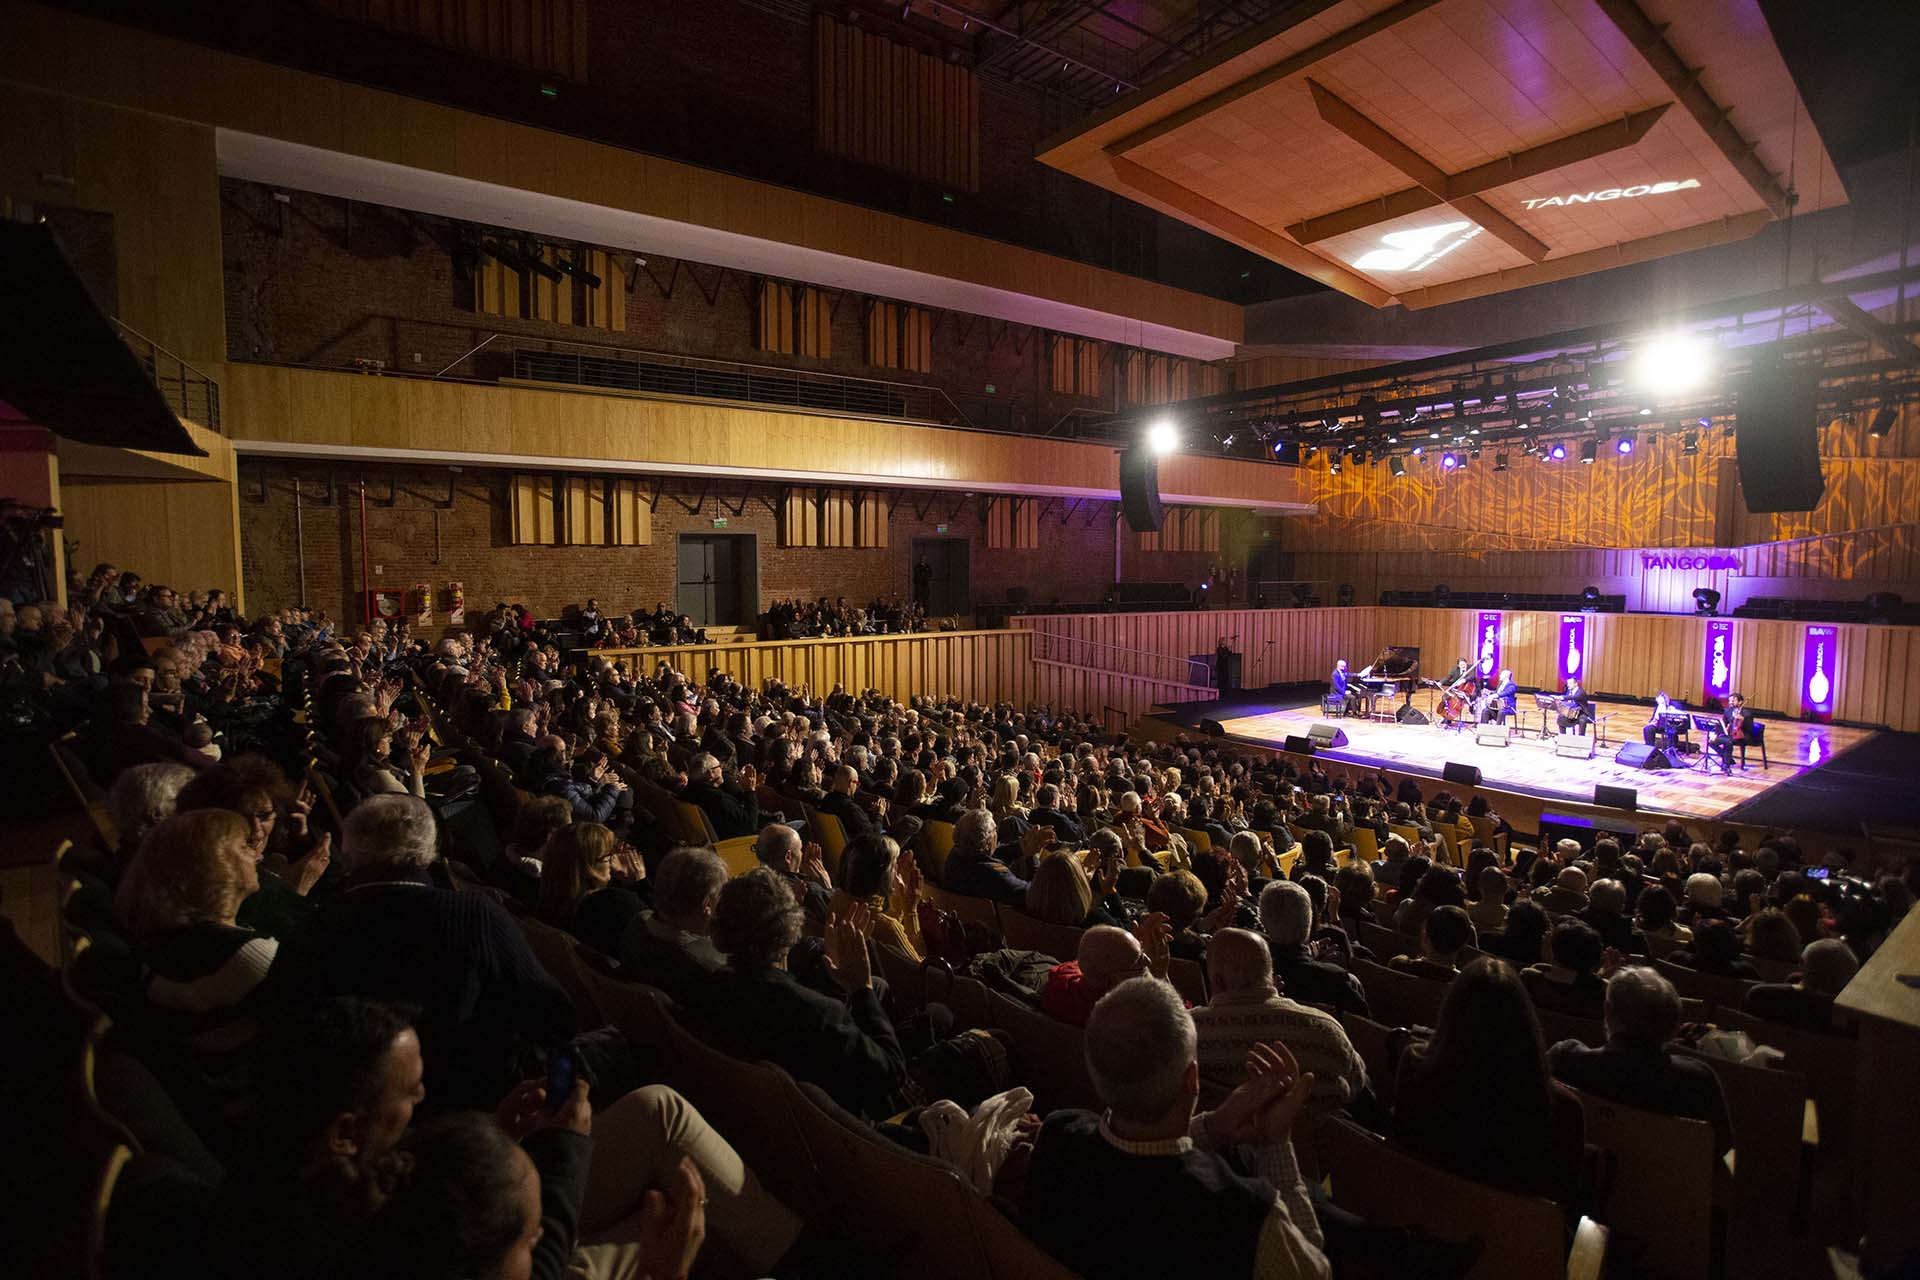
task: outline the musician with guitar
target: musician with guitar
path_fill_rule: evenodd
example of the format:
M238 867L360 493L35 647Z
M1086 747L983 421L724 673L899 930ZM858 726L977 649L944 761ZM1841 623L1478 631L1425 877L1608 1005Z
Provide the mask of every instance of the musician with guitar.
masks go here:
M1729 694L1721 719L1722 729L1709 736L1708 749L1719 757L1723 770L1730 775L1733 767L1732 761L1734 750L1739 744L1752 740L1754 722L1751 712L1747 710L1745 696L1736 692Z
M1576 678L1568 681L1565 693L1561 696L1557 713L1558 732L1563 733L1573 732L1585 735L1594 721L1594 711L1592 701Z
M1475 702L1476 717L1482 722L1503 723L1517 716L1517 703L1518 687L1510 668L1499 671L1497 682L1489 686Z

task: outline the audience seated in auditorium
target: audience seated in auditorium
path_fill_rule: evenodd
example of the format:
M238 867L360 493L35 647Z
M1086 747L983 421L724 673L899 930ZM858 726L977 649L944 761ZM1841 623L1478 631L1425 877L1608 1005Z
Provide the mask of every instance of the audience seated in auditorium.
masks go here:
M646 875L644 864L631 848L620 843L610 829L598 823L574 822L560 828L550 837L542 855L542 874L536 912L543 921L572 934L578 940L606 955L617 955L620 939L630 924L646 907L636 888Z
M762 828L755 840L755 856L759 863L774 870L785 879L808 919L819 922L826 919L833 894L833 883L824 863L823 851L817 843L804 842L799 831L786 823L773 822Z
M1743 958L1740 932L1725 918L1696 916L1692 941L1688 948L1674 951L1667 958L1670 963L1711 975L1757 981L1761 975L1749 960Z
M726 865L712 850L704 848L675 848L662 859L651 879L653 886L652 910L629 922L615 952L623 966L623 977L661 989L681 1005L690 1005L704 996L709 980L726 966L726 958L715 948L709 933L721 890L729 879Z
M1725 1102L1716 1076L1704 1061L1669 1051L1669 1043L1680 1024L1681 1005L1673 985L1650 968L1630 967L1616 971L1606 986L1604 1016L1607 1035L1605 1046L1596 1049L1573 1039L1560 1042L1549 1053L1555 1077L1586 1093L1647 1111L1706 1121L1714 1128L1716 1151L1726 1151L1731 1138Z
M1060 1110L1047 1117L1034 1148L1021 1213L1029 1233L1062 1264L1089 1277L1195 1274L1287 1280L1330 1276L1323 1235L1294 1160L1290 1132L1314 1085L1283 1048L1260 1046L1246 1065L1252 1076L1212 1111L1196 1113L1199 1078L1194 1022L1170 986L1144 976L1121 983L1097 1004L1087 1022L1086 1064L1106 1113ZM1259 1177L1238 1172L1220 1152L1245 1143L1258 1151ZM1161 1222L1182 1224L1180 1230L1153 1229Z
M1147 973L1162 979L1166 978L1171 929L1164 917L1151 914L1142 918L1135 932L1111 926L1095 926L1082 932L1075 959L1054 965L1040 994L1040 1008L1056 1021L1083 1027L1097 1001L1112 988L1132 977Z
M983 809L968 809L955 825L953 843L941 876L941 886L954 893L983 898L1017 907L1023 904L1029 885L999 858L997 829L993 817Z
M1441 906L1430 913L1422 925L1418 953L1397 955L1390 960L1391 967L1421 977L1450 983L1459 972L1462 953L1473 947L1476 939L1474 929L1465 909L1453 906Z
M1747 990L1742 1006L1745 1012L1774 1023L1819 1032L1835 1032L1834 999L1854 977L1859 965L1847 944L1839 939L1819 939L1807 945L1801 958L1799 973L1786 983L1757 983Z
M839 886L833 892L829 909L832 914L845 919L857 903L867 906L873 940L901 952L917 963L925 956L917 909L921 898L921 877L912 852L904 852L890 836L871 833L850 842L841 856Z
M1549 940L1550 959L1531 965L1521 973L1529 993L1540 1008L1596 1020L1602 1015L1607 982L1599 974L1605 959L1605 946L1599 934L1583 921L1568 917L1555 922Z
M1313 905L1306 889L1293 881L1275 881L1263 889L1258 906L1260 929L1270 947L1274 971L1281 987L1291 998L1305 1003L1329 1006L1337 1011L1365 1015L1368 1011L1367 996L1358 979L1341 966L1314 958L1307 947L1313 926Z

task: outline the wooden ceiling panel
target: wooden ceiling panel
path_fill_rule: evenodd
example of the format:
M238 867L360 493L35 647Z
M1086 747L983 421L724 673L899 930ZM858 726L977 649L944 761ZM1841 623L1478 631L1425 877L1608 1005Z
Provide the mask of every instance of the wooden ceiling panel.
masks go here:
M1418 305L1537 282L1747 235L1788 206L1781 192L1794 174L1803 211L1845 202L1844 191L1754 0L1344 0L1291 27L1278 18L1194 67L1129 98L1047 145L1042 161L1169 212L1380 305L1382 288ZM1464 219L1476 229L1468 236L1435 230Z

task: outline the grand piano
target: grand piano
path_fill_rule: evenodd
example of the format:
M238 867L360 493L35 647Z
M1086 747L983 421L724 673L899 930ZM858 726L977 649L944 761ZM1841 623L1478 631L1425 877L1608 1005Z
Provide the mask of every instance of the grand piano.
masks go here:
M1366 667L1356 674L1354 680L1367 700L1369 718L1387 718L1387 713L1379 709L1382 702L1390 704L1395 697L1403 695L1402 704L1391 712L1391 718L1402 724L1427 724L1427 714L1412 706L1412 696L1419 685L1420 649L1416 646L1389 645Z

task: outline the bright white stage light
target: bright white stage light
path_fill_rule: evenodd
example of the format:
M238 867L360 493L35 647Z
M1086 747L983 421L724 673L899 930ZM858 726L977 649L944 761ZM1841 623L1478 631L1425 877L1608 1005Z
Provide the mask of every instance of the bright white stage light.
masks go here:
M1633 383L1642 390L1655 396L1667 397L1685 394L1700 388L1713 373L1716 346L1707 338L1673 333L1644 342L1633 357L1630 370Z
M1147 435L1147 444L1154 454L1164 456L1177 450L1179 446L1179 432L1170 418L1161 418L1151 423Z

